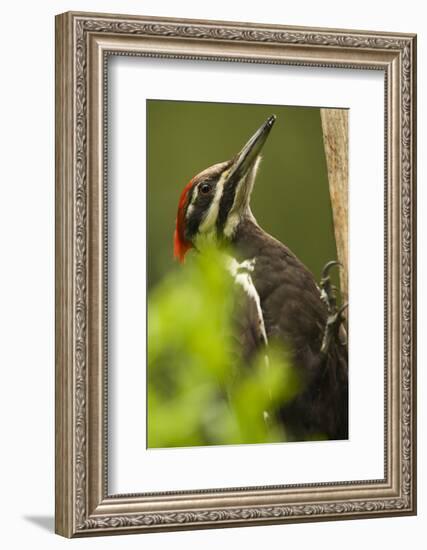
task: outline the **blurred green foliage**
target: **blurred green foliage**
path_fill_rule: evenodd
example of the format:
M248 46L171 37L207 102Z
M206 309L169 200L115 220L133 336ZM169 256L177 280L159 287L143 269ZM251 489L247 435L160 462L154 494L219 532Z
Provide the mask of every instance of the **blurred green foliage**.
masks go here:
M267 364L264 349L251 365L241 363L233 334L233 317L237 312L233 279L225 269L224 256L217 249L209 248L201 254L190 254L185 264L172 272L150 292L148 312L148 448L166 447L275 442L288 440L282 427L275 422L273 412L276 406L293 397L299 388L299 382L283 351L274 345L269 347ZM270 414L265 420L265 412Z

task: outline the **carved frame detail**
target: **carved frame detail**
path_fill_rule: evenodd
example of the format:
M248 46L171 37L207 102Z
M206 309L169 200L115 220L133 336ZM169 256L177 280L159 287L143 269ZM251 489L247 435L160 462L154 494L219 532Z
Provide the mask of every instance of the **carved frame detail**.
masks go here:
M414 514L416 509L415 340L415 248L415 187L416 37L411 35L323 29L288 28L279 26L79 13L66 13L56 17L56 256L56 342L56 532L69 537L102 534L213 527ZM386 320L387 331L385 479L354 482L134 495L108 495L106 483L106 415L103 328L103 264L106 260L103 238L103 182L105 178L105 141L102 135L105 116L105 60L110 55L135 55L237 62L291 64L326 67L367 68L385 72L386 246L388 284Z

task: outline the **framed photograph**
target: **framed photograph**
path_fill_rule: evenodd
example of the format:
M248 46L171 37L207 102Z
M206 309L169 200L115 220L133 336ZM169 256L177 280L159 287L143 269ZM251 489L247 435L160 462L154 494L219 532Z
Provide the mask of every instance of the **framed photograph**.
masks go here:
M68 537L416 514L416 325L415 196L416 35L68 12L56 17L56 533Z

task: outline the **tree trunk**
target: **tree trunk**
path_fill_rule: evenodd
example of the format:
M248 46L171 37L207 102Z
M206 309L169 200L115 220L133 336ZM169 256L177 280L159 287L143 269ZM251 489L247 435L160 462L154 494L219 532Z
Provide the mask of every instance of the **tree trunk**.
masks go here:
M342 300L343 304L348 301L348 109L320 109L327 167L335 236L338 258L343 267L340 272L340 281Z

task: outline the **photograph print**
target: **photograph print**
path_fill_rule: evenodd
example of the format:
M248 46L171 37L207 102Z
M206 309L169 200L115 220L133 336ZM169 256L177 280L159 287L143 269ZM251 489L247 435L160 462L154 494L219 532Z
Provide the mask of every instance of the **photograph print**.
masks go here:
M316 107L195 102L149 99L147 107L147 287L148 291L147 446L151 449L200 446L279 443L349 439L348 396L349 365L348 360L348 110Z

